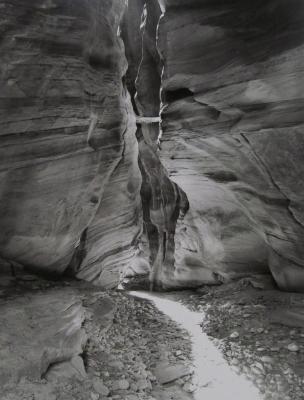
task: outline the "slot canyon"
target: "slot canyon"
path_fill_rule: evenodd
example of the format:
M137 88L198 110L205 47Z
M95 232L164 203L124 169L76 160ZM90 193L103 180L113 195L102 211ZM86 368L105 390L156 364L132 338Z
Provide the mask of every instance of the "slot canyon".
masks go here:
M237 400L304 400L304 2L298 0L0 0L0 323L0 400Z

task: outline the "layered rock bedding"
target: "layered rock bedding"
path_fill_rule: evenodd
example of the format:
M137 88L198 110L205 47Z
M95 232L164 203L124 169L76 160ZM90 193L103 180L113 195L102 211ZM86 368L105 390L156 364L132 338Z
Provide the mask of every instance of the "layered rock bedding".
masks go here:
M82 2L36 0L32 2L2 0L0 4L2 15L0 52L3 60L1 66L0 211L1 215L0 254L3 259L48 274L69 274L105 287L115 287L124 275L148 273L155 286L171 287L213 284L257 273L272 273L280 289L302 291L304 283L303 270L302 154L303 150L302 129L303 121L302 102L303 50L302 1L294 0L291 5L281 1L252 2L235 0L210 2L202 1L154 1L132 0L128 2L115 0ZM139 115L137 129L134 111Z
M1 126L0 153L0 255L7 260L12 260L39 272L55 274L60 274L66 271L81 278L110 287L116 286L122 268L136 258L136 240L141 230L139 189L141 181L137 160L138 151L135 135L135 119L129 96L122 82L127 67L122 40L117 34L126 2L118 0L77 2L39 0L18 2L5 0L0 2L1 12L1 75L0 122Z
M140 34L142 38L142 55L136 82L138 112L148 117L160 101L148 87L158 85L156 77L161 65L161 151L155 152L156 139L151 127L142 127L142 148L150 148L141 154L141 162L144 167L144 205L148 202L148 216L144 216L152 251L151 264L159 284L167 287L193 285L198 282L214 283L252 274L271 272L281 289L303 291L303 222L302 201L303 103L302 89L303 81L303 3L295 0L290 5L283 1L254 2L233 0L227 1L161 1L162 15L158 22L155 17L157 6L150 2L145 7L138 1L131 1L130 14L139 2L144 10ZM137 53L134 44L127 56L133 73ZM159 156L165 170L156 162ZM132 26L128 29L136 35L136 29Z
M169 290L200 287L199 292L176 293L171 297L202 313L203 327L224 354L230 366L253 381L266 400L300 400L303 392L303 295L294 292L304 292L303 193L303 142L304 4L301 0L213 0L30 0L0 0L0 322L0 400L81 400L190 400L196 394L192 379L189 335L149 303L115 291L118 286Z

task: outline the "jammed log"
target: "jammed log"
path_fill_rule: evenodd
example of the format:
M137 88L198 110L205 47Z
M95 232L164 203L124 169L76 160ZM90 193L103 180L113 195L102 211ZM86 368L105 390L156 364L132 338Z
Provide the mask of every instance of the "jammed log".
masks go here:
M148 117L136 116L136 123L139 124L149 124L160 123L161 120L160 117Z

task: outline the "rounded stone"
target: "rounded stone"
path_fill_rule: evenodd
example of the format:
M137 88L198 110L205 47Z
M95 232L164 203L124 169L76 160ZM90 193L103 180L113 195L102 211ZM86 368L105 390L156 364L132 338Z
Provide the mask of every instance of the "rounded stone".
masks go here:
M299 350L299 346L297 344L293 343L292 343L288 345L287 348L289 351L294 352L298 352Z
M129 380L123 379L119 380L114 383L114 388L120 390L125 390L129 389L130 385L128 381Z

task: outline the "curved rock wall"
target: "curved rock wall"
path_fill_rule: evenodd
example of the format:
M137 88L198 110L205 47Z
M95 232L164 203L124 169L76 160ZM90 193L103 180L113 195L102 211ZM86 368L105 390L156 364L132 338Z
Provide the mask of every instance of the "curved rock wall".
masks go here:
M167 172L159 160L159 144L160 130L159 123L146 123L144 119L137 127L137 136L139 144L139 164L142 176L141 192L143 215L143 235L141 239L143 243L142 257L147 259L151 271L150 278L152 285L162 286L169 281L175 285L177 284L176 280L172 281L172 273L174 269L174 237L177 218L185 196L175 183L170 180ZM156 44L157 29L161 11L157 0L147 2L143 0L131 0L123 23L123 35L129 67L127 75L128 86L131 94L133 94L134 106L138 114L142 117L158 117L160 108L160 93L162 65Z
M26 1L0 0L2 16L0 48L1 57L0 100L0 257L5 265L18 263L40 272L61 274L65 272L107 287L114 287L129 268L142 272L152 268L151 280L165 287L189 286L213 283L250 274L271 272L282 290L304 290L303 233L303 119L303 5L301 0L269 0L265 1L233 0L130 0L122 29L130 65L128 73L119 26L127 2L119 0L87 1L40 0ZM125 86L129 87L136 112L143 117L156 117L161 107L161 144L158 124L146 124L143 119L137 128L131 102ZM145 249L145 239L149 246L148 258Z
M303 121L303 59L304 55L303 4L300 0L286 1L239 1L169 0L161 2L166 12L160 22L158 46L164 66L162 81L162 121L163 137L161 159L168 171L171 179L183 189L188 197L190 209L184 219L178 219L176 235L175 268L183 265L185 269L203 271L214 271L223 278L267 271L268 265L280 288L290 290L304 290L303 216Z
M0 49L1 56L0 107L0 254L3 259L14 261L41 272L62 273L67 270L72 274L108 286L114 286L119 278L120 270L133 259L138 237L142 228L139 191L141 179L137 161L138 147L135 135L135 120L129 96L122 83L127 67L122 40L119 36L119 25L126 2L120 0L90 1L39 0L25 1L0 0L2 19Z
M157 127L142 125L138 130L140 146L140 164L143 177L142 198L145 225L149 238L152 279L162 286L182 286L214 283L252 274L265 274L271 271L280 288L288 290L304 290L302 183L303 165L301 158L304 143L302 138L303 114L303 51L304 35L302 23L304 11L302 2L294 0L289 5L284 1L251 1L159 0L159 6L163 14L158 22L157 3L133 0L129 3L129 37L136 38L127 52L131 74L136 82L132 90L138 113L144 116L154 116L158 108L157 75L161 77L161 110L162 124L161 152L157 148ZM142 11L141 31L130 22L135 14L138 22Z

